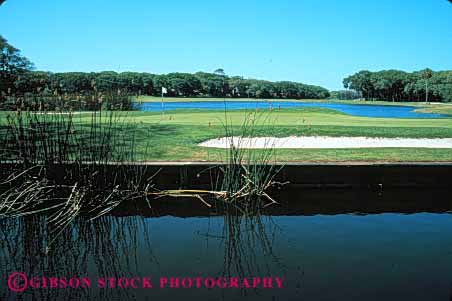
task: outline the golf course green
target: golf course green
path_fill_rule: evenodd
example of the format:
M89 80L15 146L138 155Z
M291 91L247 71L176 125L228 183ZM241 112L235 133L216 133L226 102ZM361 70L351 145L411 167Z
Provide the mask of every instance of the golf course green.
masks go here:
M224 161L228 150L197 146L201 142L230 135L238 136L273 137L306 136L358 137L411 138L452 138L452 118L421 119L407 118L372 118L347 115L330 109L305 107L299 108L264 110L233 110L229 112L209 110L178 110L162 112L144 112L136 111L120 112L122 122L133 125L138 146L138 159L146 161ZM333 162L356 161L381 162L424 161L452 161L452 148L441 149L423 148L357 148L353 149L274 149L271 157L276 161L293 162ZM452 105L442 104L403 103L402 105L418 106L420 111L448 114L452 111ZM76 112L73 116L73 121L78 125L90 124L92 112ZM1 112L1 122L6 121L6 114L16 114L12 112ZM354 104L372 104L369 102L353 101ZM264 150L249 150L258 153Z
M434 119L424 119L372 118L351 116L327 109L313 108L301 108L297 109L263 110L257 112L241 110L228 112L193 110L179 110L164 112L125 112L125 121L136 124L141 159L148 161L223 161L228 150L199 147L198 144L206 140L226 136L226 128L229 133L236 136L244 135L272 137L305 136L331 136L413 138L452 138L452 118ZM274 149L273 156L276 161L297 161L320 162L351 161L391 162L410 161L452 161L452 149L406 148L363 148L359 149ZM432 106L436 111L443 114L449 112L451 106L443 105ZM79 122L89 122L89 115L81 114L75 119ZM259 149L252 152L261 152Z

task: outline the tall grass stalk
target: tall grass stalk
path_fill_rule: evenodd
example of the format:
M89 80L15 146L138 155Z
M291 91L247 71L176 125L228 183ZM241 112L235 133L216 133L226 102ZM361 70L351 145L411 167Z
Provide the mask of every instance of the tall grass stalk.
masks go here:
M149 194L156 196L177 197L192 197L198 199L208 207L212 207L212 202L220 201L228 205L232 205L245 214L255 214L258 210L277 203L267 192L270 187L281 184L275 181L275 177L283 166L275 167L276 157L274 148L269 142L263 150L254 150L242 148L243 142L243 138L256 136L258 127L265 127L270 135L272 128L271 112L267 113L260 113L256 111L247 113L241 126L237 130L228 117L225 109L225 118L223 122L224 131L225 135L229 142L230 147L226 150L224 163L214 168L208 168L212 181L212 190L169 190L153 192Z
M271 112L261 112L256 111L247 113L242 124L237 131L231 121L228 121L227 114L225 114L224 130L229 146L226 150L226 164L220 167L221 174L216 183L217 190L227 191L227 196L226 201L232 203L240 205L239 207L246 211L264 207L278 203L267 194L267 189L278 183L274 181L275 176L279 173L281 167L275 167L276 157L275 148L271 145L269 140L263 149L257 150L244 148L244 138L251 138L257 136L257 129L264 127L264 131L271 136L272 128L274 120L271 119Z
M89 212L93 218L103 215L113 209L121 202L141 194L149 187L151 179L145 176L145 167L129 163L136 161L137 154L136 150L135 125L129 121L124 113L116 111L97 111L75 115L72 111L60 112L18 111L7 115L6 122L0 128L1 157L0 162L3 167L0 173L0 216L20 216L46 212L51 214L48 218L49 226L53 228L52 233L58 235L82 212Z

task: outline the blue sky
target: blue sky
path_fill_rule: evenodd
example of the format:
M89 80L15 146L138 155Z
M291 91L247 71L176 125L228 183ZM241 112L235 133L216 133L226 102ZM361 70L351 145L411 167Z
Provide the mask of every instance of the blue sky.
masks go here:
M399 69L410 71L429 67L434 70L452 69L452 4L445 0L426 0L422 1L392 0L367 1L357 0L297 0L230 0L226 1L198 0L135 0L125 1L89 0L67 1L43 0L7 0L0 8L0 33L34 63L37 69L56 72L65 71L144 71L154 73L210 71L223 67L227 74L271 80L288 80L321 85L331 89L341 89L343 77L361 70Z

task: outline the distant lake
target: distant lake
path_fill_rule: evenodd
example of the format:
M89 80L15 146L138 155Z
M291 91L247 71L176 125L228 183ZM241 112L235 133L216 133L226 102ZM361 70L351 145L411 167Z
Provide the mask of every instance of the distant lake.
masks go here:
M163 102L163 110L193 109L210 110L224 110L226 106L226 110L255 109L267 109L299 108L304 107L332 109L349 115L366 117L385 118L444 118L448 117L447 115L432 113L426 113L414 112L417 107L407 106L379 105L345 104L337 103L317 103L305 102L283 101L208 101L182 102ZM159 102L148 102L140 104L136 103L136 106L142 111L162 111L162 104Z

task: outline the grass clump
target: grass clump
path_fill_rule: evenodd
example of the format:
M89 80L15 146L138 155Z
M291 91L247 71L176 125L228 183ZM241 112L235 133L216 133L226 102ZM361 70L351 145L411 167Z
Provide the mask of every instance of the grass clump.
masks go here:
M24 111L19 110L7 115L5 124L0 128L1 158L2 169L0 176L0 216L21 216L42 213L48 214L48 222L52 235L58 236L80 213L88 213L93 219L101 216L113 209L122 201L136 197L150 187L151 179L145 176L145 167L129 163L136 161L136 141L134 124L125 121L124 113L112 111L96 111L89 113L90 122L77 122L77 116L71 111L50 112Z
M272 186L284 184L274 181L275 177L283 166L273 164L277 162L276 158L274 148L270 145L260 152L256 152L242 147L243 138L256 136L256 128L264 126L271 130L272 126L270 117L271 113L263 114L257 112L247 113L243 123L238 129L230 124L226 111L223 123L224 135L228 140L230 147L226 149L223 158L225 162L207 170L210 174L212 185L211 190L167 190L154 192L150 194L160 197L190 197L198 199L210 208L217 200L228 206L232 206L244 214L254 214L259 210L273 204L278 204L267 192Z

